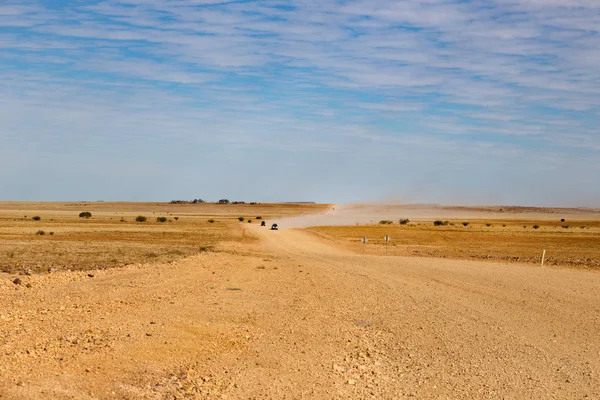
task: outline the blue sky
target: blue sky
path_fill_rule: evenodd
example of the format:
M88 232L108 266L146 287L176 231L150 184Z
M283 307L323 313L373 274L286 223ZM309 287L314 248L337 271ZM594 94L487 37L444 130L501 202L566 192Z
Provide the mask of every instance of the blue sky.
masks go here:
M0 6L0 200L161 200L201 198L215 200L223 197L251 201L311 201L330 202L374 201L571 206L600 206L600 35L600 2L593 0L387 1L377 0L219 1L205 0L3 1Z

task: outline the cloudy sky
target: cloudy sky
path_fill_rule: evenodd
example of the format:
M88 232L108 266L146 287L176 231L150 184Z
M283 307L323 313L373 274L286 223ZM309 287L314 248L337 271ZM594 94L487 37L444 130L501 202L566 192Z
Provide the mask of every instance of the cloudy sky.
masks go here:
M108 200L235 199L251 201L373 201L584 206L600 206L600 2L596 0L292 0L236 1L196 0L55 0L51 1L3 0L0 4L0 200Z

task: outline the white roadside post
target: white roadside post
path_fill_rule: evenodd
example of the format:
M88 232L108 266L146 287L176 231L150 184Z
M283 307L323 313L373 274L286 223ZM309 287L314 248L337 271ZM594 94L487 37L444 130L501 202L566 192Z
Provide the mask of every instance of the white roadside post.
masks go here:
M544 248L542 255L541 265L544 266L544 264L546 251Z
M386 257L388 253L388 243L391 239L389 235L385 235L384 238L386 245Z
M365 244L368 242L368 238L367 237L363 237L362 239L362 243Z

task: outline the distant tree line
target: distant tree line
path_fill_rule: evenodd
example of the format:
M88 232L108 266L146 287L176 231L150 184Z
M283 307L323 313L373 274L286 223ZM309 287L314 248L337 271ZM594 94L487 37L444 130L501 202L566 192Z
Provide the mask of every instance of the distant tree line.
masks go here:
M173 200L169 203L172 204L193 204L204 203L205 201L201 199L195 199L191 200Z
M170 201L170 204L195 204L204 203L207 201L200 199L195 199L191 200L174 200ZM221 199L216 203L219 204L246 204L246 202L244 201L231 201L227 199ZM254 202L250 202L249 205L255 205L260 203Z

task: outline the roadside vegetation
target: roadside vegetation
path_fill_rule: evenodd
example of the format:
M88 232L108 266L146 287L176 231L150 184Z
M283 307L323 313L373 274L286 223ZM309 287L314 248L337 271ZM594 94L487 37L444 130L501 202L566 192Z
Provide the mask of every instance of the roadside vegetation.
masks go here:
M195 209L202 209L198 214L182 211L182 204L152 203L80 203L38 203L38 208L26 213L14 214L19 208L3 210L0 202L0 272L18 273L25 271L45 273L64 269L83 270L112 268L134 263L164 263L207 251L218 251L222 244L228 242L251 242L257 239L249 235L245 235L237 222L237 215L260 215L265 218L312 213L328 207L313 205L230 205L226 207L212 203L196 203ZM66 218L63 211L86 206L89 211L71 213ZM229 209L233 207L240 212L232 215ZM28 218L26 214L35 216Z
M590 268L600 268L600 221L592 222L587 220L582 229L574 229L557 221L537 221L501 220L492 222L484 221L470 221L456 222L437 220L432 222L423 221L412 225L389 224L319 227L308 229L357 252L367 254L385 254L384 235L389 235L393 238L388 244L388 254L392 255L468 259L477 259L540 264L542 250L547 250L546 265L576 266ZM368 244L361 243L363 236L368 238Z

